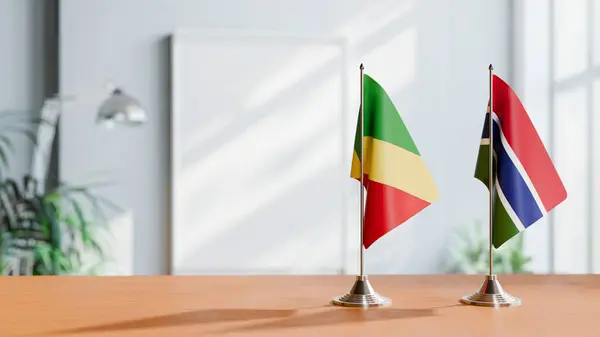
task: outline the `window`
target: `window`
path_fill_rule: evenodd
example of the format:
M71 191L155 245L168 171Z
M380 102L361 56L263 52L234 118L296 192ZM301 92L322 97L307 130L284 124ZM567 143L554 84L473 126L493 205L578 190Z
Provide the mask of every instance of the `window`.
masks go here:
M593 0L533 0L515 2L515 87L553 159L568 193L567 200L554 209L544 221L531 227L525 235L527 251L533 258L533 271L541 273L581 273L600 272L600 224L596 224L600 218L600 179L596 177L600 171L600 137L594 132L600 125L600 17L600 4Z

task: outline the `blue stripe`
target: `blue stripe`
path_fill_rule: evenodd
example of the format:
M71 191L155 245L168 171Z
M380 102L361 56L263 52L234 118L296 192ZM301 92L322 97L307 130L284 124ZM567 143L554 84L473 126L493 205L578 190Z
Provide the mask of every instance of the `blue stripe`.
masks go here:
M500 127L497 121L494 121L494 148L497 158L498 182L508 202L524 226L527 228L541 218L542 214L532 194L527 185L506 151L501 141Z

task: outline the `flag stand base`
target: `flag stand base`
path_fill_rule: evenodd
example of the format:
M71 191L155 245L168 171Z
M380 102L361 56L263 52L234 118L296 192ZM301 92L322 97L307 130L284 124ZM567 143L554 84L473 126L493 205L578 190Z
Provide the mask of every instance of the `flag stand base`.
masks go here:
M378 294L373 288L368 280L368 278L365 274L364 276L357 276L356 281L351 290L347 293L334 299L331 303L336 306L353 307L359 307L363 308L387 306L391 305L391 300Z
M470 295L464 297L459 301L463 304L490 307L505 307L518 306L522 303L520 299L512 296L503 290L498 280L496 275L487 275L479 291Z

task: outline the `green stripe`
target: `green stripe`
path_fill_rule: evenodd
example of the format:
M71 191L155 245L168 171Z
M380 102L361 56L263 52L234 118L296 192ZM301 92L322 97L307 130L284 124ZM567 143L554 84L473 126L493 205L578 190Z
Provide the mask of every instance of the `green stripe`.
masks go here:
M518 229L509 216L506 210L500 201L496 192L494 190L494 196L493 205L494 209L492 242L495 248L498 248L510 239L519 233ZM489 188L489 145L480 145L475 172L475 177L483 183Z
M420 155L420 154L398 112L390 98L382 87L373 79L365 73L363 83L364 81L364 137L372 137L390 143L403 148L415 154ZM355 138L354 149L360 159L361 154L360 143L360 115L359 118Z
M494 208L493 231L492 242L494 247L497 249L510 239L519 233L517 228L510 218L503 205L496 196L494 199Z
M489 190L489 145L480 145L476 164L475 173L475 177L483 183Z

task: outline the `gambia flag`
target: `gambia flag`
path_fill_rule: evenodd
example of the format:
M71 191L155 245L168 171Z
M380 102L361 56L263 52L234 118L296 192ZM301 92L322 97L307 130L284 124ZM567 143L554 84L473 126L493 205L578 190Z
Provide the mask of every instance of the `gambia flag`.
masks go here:
M523 231L545 215L556 206L566 199L567 193L555 168L525 109L512 89L498 76L494 75L492 79L493 96L493 131L494 169L493 208L492 239L494 247L498 248L515 235ZM490 109L488 105L474 176L481 181L489 188L489 127Z
M366 249L381 237L425 208L438 198L437 188L419 152L397 110L384 89L373 79L367 75L363 75L364 133L364 187L366 191L366 202L363 226L363 244ZM351 177L360 180L361 136L360 119L359 115L355 140L351 172Z

